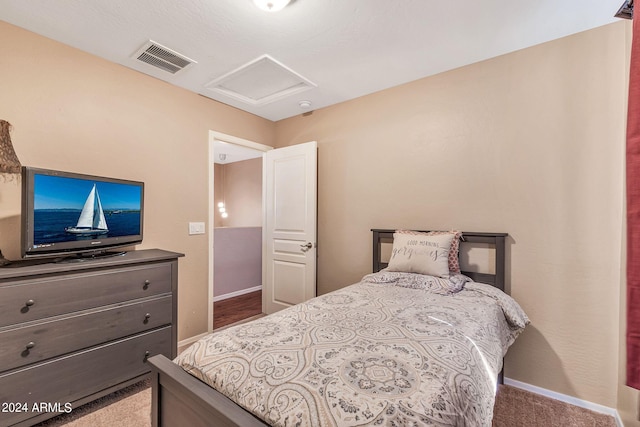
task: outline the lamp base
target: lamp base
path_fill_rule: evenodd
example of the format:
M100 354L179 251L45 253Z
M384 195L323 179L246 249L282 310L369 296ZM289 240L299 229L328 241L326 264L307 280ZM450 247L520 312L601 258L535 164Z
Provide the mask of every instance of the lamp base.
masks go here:
M3 257L1 249L0 251L0 267L3 266L7 265L11 263L11 261Z

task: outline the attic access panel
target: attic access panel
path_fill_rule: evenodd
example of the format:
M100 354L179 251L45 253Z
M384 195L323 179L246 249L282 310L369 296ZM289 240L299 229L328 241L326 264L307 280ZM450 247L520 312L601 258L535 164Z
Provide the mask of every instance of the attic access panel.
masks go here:
M210 91L219 93L254 106L267 104L286 97L317 87L314 83L267 55L262 55L256 59L212 81L205 86Z

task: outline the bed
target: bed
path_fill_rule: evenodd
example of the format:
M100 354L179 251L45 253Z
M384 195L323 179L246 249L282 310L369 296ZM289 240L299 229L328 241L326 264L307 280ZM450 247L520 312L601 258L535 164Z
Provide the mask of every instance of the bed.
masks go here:
M447 232L418 232L374 229L373 234L373 272L357 283L263 318L208 335L192 345L173 361L157 355L148 360L152 368L152 426L309 426L394 425L474 426L491 425L496 386L500 382L504 354L529 321L518 304L505 294L505 233L459 233L448 241ZM458 253L466 255L474 250L489 251L492 267L488 273L459 270ZM441 273L445 267L450 274L440 276L408 271L416 266L423 267L427 255L429 268ZM428 245L443 246L449 258L444 260ZM470 247L469 251L453 249L451 242Z

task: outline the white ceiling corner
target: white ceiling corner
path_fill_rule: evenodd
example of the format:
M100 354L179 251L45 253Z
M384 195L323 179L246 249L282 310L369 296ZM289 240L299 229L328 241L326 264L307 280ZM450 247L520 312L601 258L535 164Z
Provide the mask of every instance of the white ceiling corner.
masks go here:
M214 142L214 163L223 164L233 163L252 159L262 157L263 153L262 151L243 146L236 144L230 143L216 139Z
M273 121L305 113L298 103L303 99L312 103L311 109L318 109L449 70L618 21L614 16L624 0L540 0L532 1L490 0L457 2L454 9L449 2L413 0L295 0L280 12L270 13L257 9L251 0L121 0L99 1L2 0L0 19L12 24L191 91ZM192 60L193 64L174 74L132 58L130 54L151 39ZM257 72L249 67L239 71L238 64L258 65ZM285 73L273 64L286 64ZM265 62L256 64L255 57Z

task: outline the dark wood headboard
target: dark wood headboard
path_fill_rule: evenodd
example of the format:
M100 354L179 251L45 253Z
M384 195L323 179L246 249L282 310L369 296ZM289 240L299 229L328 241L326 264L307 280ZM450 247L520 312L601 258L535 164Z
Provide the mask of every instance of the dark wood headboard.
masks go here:
M462 273L477 282L489 284L505 292L505 245L507 233L466 232L462 232L462 240L461 245L465 243L475 243L488 244L494 246L495 250L495 274L480 273L474 272L462 271ZM377 272L389 265L381 259L382 254L381 247L382 243L392 243L395 230L385 229L372 229L373 235L373 272ZM424 232L423 230L414 230Z

